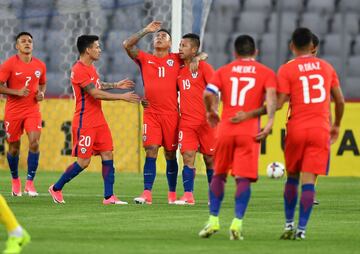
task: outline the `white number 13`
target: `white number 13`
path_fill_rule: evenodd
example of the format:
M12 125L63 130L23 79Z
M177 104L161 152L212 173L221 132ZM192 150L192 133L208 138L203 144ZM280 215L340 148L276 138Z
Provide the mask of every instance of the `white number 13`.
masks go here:
M230 80L232 81L231 98L231 106L235 106L240 105L238 106L243 106L245 102L245 96L247 92L255 86L255 78L245 77L241 77L239 78L235 77L231 77ZM248 83L240 90L239 96L239 100L238 97L238 93L239 81L246 82Z
M299 78L302 82L303 90L304 102L305 104L314 103L319 103L325 101L326 97L326 92L324 86L324 79L321 75L317 74L312 74L314 75L309 75L309 77L304 76L300 76ZM320 90L320 96L316 98L310 98L310 93L309 88L310 90L309 81L314 79L316 79L319 81L311 87L314 90Z

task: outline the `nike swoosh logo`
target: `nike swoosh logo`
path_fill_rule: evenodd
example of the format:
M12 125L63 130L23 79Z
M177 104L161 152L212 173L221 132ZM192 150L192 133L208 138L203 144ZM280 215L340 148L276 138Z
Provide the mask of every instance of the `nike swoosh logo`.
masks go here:
M92 80L94 80L94 77L89 78Z
M156 63L152 61L148 61L149 64L154 64Z
M17 75L21 75L23 73L21 72L15 72L16 77Z
M40 129L43 127L39 125L36 127Z
M210 151L214 151L214 149L210 149Z
M172 147L174 147L178 145L179 144L172 144Z

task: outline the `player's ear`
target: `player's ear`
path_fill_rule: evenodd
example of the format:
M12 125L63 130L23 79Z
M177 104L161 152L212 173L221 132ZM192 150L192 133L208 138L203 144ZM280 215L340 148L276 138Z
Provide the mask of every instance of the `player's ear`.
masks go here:
M256 49L254 54L254 58L256 58L258 56L259 52L259 51L260 50Z

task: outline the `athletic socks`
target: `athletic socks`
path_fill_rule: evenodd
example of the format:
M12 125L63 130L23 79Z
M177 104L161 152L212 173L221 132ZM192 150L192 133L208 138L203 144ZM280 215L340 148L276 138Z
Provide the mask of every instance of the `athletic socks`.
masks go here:
M195 169L196 168L191 168L187 166L184 166L183 169L182 173L183 181L184 192L193 192L194 187Z
M314 184L306 184L302 185L302 192L300 202L300 210L298 228L300 230L305 231L307 223L309 219L313 206L313 204L315 192Z
M102 162L102 175L104 183L104 195L105 199L106 199L110 198L113 194L113 189L114 181L114 174L115 170L113 164L113 160L105 160L103 161Z
M208 183L209 185L211 182L214 171L213 169L208 169L207 167L206 172Z
M296 207L298 195L298 188L299 180L295 178L287 178L287 181L285 185L284 194L284 207L285 213L286 223L292 223L294 220L295 209Z
M76 176L83 170L77 162L75 162L69 166L60 178L54 185L53 190L56 191L62 190L63 186L73 178Z
M156 175L156 158L154 158L146 157L145 161L143 174L144 178L144 190L152 190L153 185Z
M246 178L237 178L236 181L236 185L237 185L236 189L235 200L235 214L236 218L241 219L242 219L245 213L251 195L250 180Z
M209 193L210 201L210 215L217 216L218 216L222 200L223 200L224 194L224 189L226 180L226 176L225 174L222 174L218 175L214 175L211 182L210 187Z
M18 169L19 155L13 156L8 153L7 154L7 159L8 163L11 173L13 179L17 179L18 177Z
M174 192L176 191L177 179L178 171L178 167L177 160L175 159L173 160L166 160L166 173L168 184L169 190L170 192Z
M27 162L28 166L28 169L27 180L33 180L35 176L38 165L39 157L39 152L37 153L33 153L29 151L28 156Z

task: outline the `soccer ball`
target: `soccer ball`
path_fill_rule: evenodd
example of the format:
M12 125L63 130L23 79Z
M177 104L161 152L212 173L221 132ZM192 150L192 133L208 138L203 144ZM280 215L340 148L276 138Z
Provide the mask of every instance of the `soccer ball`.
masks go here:
M280 178L284 175L285 169L284 165L282 163L278 162L271 162L267 167L266 171L269 178Z

